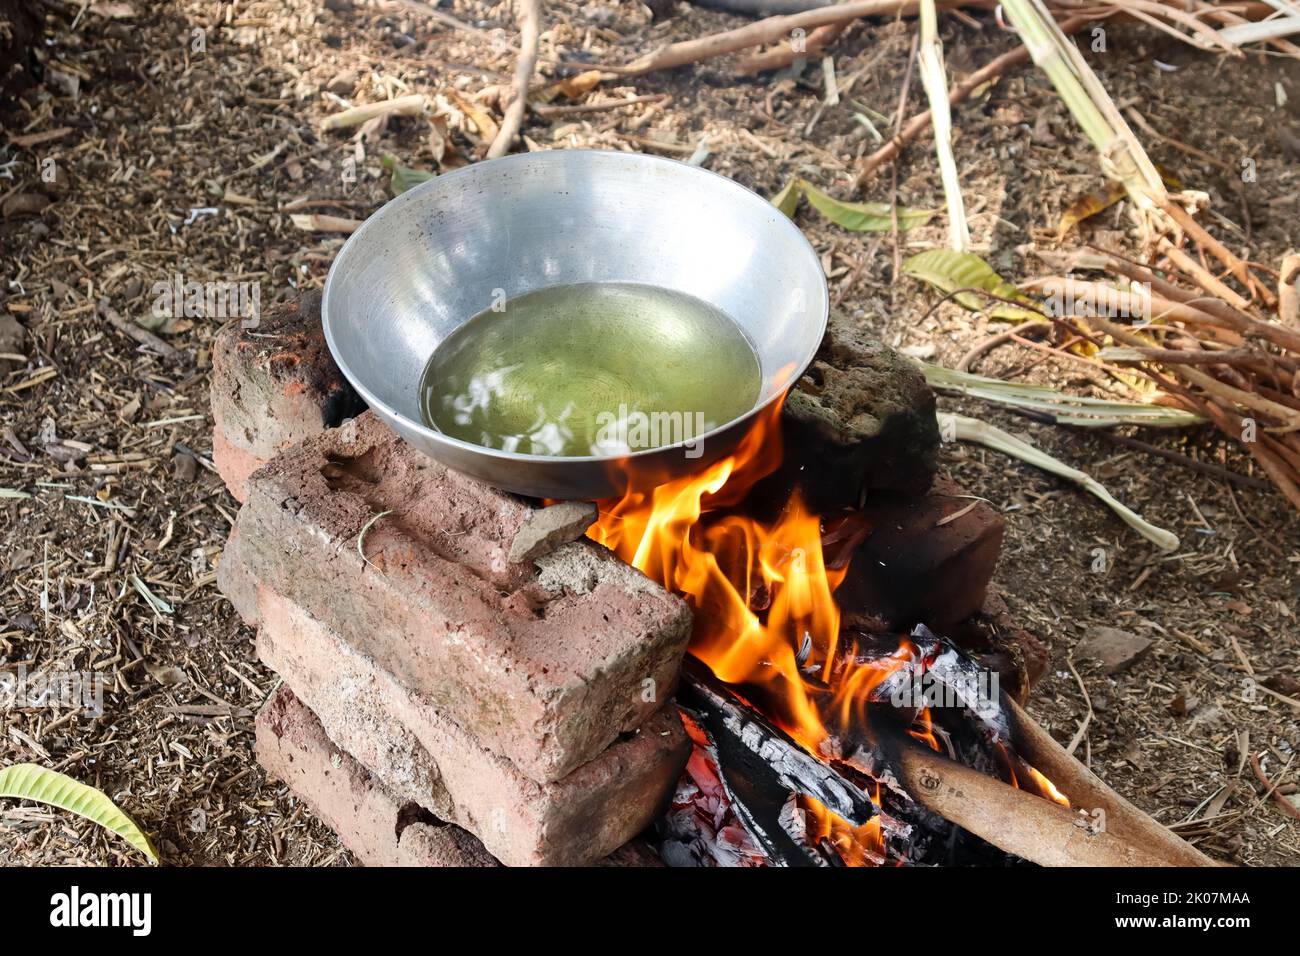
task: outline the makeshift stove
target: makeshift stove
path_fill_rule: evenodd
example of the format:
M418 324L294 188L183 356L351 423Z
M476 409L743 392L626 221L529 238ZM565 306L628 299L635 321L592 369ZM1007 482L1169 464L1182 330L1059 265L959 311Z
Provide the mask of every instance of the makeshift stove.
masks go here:
M933 398L913 366L838 319L800 386L727 457L692 477L599 506L524 501L452 472L412 450L358 404L321 343L318 296L268 315L255 332L227 326L213 354L214 459L242 508L218 567L219 586L257 633L258 654L284 681L257 718L258 760L293 789L364 863L396 865L868 865L992 863L1202 863L1199 853L1123 802L1069 756L1016 706L1046 664L1041 642L1013 624L990 582L1004 528L988 505L934 478L938 441Z

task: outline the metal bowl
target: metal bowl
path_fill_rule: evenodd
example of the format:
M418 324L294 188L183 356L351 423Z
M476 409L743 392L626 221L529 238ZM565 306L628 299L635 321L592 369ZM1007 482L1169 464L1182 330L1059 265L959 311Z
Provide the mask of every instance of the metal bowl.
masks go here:
M449 467L503 489L525 495L563 499L596 499L656 485L703 467L730 452L752 426L760 410L777 399L798 379L819 347L829 314L825 278L814 250L796 226L769 202L727 178L683 163L642 154L579 150L559 150L522 154L471 165L437 177L395 198L369 218L344 245L328 273L322 308L325 337L338 366L373 410L411 445ZM701 436L697 446L668 445L619 457L556 457L510 453L458 440L421 424L419 387L425 366L438 345L459 326L499 301L551 286L586 282L641 282L692 295L721 310L740 326L758 355L764 384L753 410Z

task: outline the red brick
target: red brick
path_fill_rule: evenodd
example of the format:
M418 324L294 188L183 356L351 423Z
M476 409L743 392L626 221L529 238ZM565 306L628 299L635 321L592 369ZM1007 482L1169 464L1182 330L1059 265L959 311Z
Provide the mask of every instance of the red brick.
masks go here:
M214 422L214 463L236 499L244 500L247 476L279 451L359 413L365 407L335 365L324 340L320 317L320 295L313 291L290 303L272 306L254 327L246 328L243 320L233 320L219 331L214 341L210 393Z
M973 498L949 481L940 478L925 496L875 495L869 500L862 512L872 531L852 556L846 577L835 596L847 612L878 615L894 627L906 629L919 622L942 631L980 610L999 556L1005 529L1003 518L987 503Z
M554 782L540 783L520 773L510 761L491 753L367 655L354 649L344 638L268 588L259 588L259 654L312 710L331 739L369 769L400 800L416 804L474 833L495 857L508 865L582 865L605 857L650 824L670 796L691 749L675 708L669 706L653 714L638 732L620 739L597 757Z
M265 704L256 719L256 754L263 767L290 787L311 809L315 815L332 828L360 862L374 866L494 866L499 865L476 838L459 828L448 824L436 826L418 819L406 824L410 812L372 774L331 742L313 713L283 685Z
M691 615L685 603L589 540L570 543L530 564L510 564L507 549L534 506L447 470L409 447L369 413L282 454L251 477L235 540L227 547L217 578L224 592L235 593L227 566L234 551L256 579L304 608L395 677L414 700L453 721L487 748L513 761L522 772L541 782L555 781L599 755L619 734L637 729L668 699L676 683L689 635Z

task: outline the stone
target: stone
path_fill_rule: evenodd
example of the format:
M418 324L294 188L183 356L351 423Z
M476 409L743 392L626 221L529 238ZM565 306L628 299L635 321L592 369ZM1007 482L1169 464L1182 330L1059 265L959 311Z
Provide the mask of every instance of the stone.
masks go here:
M247 498L218 569L218 584L250 622L255 622L233 552L255 580L301 606L395 676L408 691L539 782L554 781L597 756L622 733L635 730L669 698L676 683L690 633L691 614L686 604L591 540L573 542L529 565L511 564L505 549L534 508L529 503L447 470L405 444L370 413L284 452L249 478Z
M836 592L836 599L847 613L879 615L892 627L905 630L920 622L941 634L981 609L999 556L1006 522L989 504L965 494L952 482L940 479L925 496L874 495L860 513L870 533L854 550L845 579Z
M242 502L248 475L283 449L334 426L364 410L363 402L338 370L327 347L321 325L319 292L309 292L292 302L272 306L249 327L247 320L235 319L222 326L213 343L210 395L214 421L213 462L234 496Z
M1149 650L1153 641L1120 629L1103 626L1088 627L1083 640L1075 647L1075 656L1081 660L1088 659L1098 661L1106 674L1115 674L1129 667Z
M196 478L198 463L194 456L185 452L178 451L173 454L171 461L173 477L183 483L190 483Z
M3 311L0 315L0 372L5 372L20 365L20 360L4 357L8 355L25 355L26 329L12 314Z
M375 775L389 792L475 834L495 857L508 865L582 865L605 857L649 825L669 799L689 755L690 744L674 706L661 707L638 730L619 739L597 757L556 781L541 784L522 774L510 761L489 752L454 722L436 712L369 657L351 647L343 637L264 586L258 592L260 616L258 651L263 662L277 672L316 716L329 738Z
M511 545L509 560L513 563L526 563L552 552L561 545L579 540L597 520L598 512L596 505L592 502L568 501L554 504L534 511L526 517Z
M919 366L883 344L853 319L833 311L824 339L811 365L786 398L781 420L785 454L781 468L770 480L786 486L797 482L812 511L823 514L861 504L869 492L890 491L918 495L927 491L936 473L940 440L934 397Z
M476 838L460 828L440 822L418 807L403 803L374 778L372 774L332 743L313 713L283 684L264 704L255 721L255 751L259 762L269 773L283 781L324 822L339 835L341 842L366 866L495 866L499 865Z

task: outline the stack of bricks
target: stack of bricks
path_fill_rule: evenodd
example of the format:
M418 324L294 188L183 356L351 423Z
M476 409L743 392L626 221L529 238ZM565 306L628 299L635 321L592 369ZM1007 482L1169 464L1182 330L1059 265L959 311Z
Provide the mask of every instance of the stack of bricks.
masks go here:
M257 718L258 761L293 789L365 864L395 865L585 865L606 859L649 825L668 800L691 749L671 697L689 636L691 614L684 603L586 538L564 541L548 553L512 562L511 545L542 513L537 506L447 470L411 449L369 412L336 424L338 380L326 350L312 347L320 322L310 306L285 315L279 341L233 325L222 331L213 356L214 447L239 452L217 456L217 464L242 507L219 566L218 585L246 621L256 626L259 657L284 680Z

